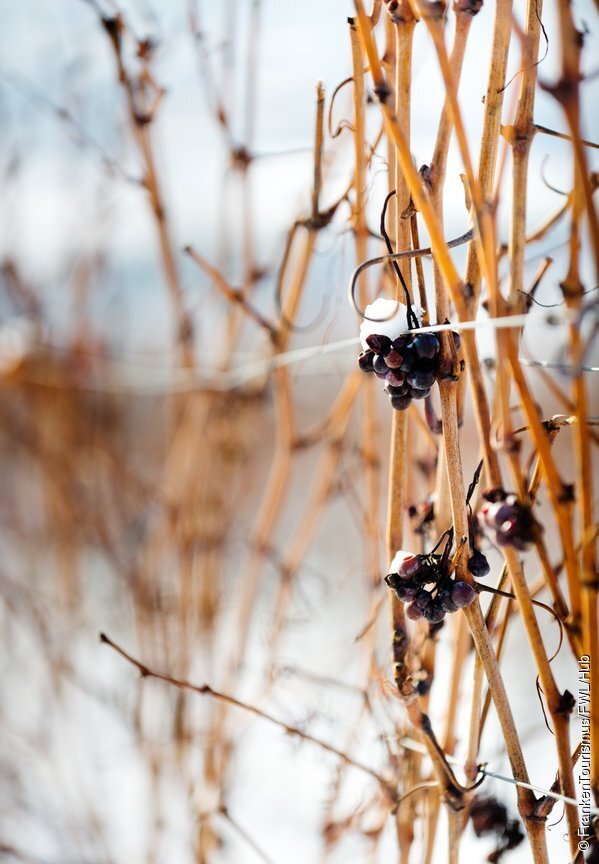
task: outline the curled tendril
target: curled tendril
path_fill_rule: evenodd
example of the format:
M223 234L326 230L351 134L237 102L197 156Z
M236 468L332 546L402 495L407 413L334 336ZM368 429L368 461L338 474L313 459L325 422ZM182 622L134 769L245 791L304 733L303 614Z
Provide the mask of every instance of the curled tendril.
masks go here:
M499 95L506 90L517 77L523 73L532 69L540 65L547 57L549 50L549 39L545 28L541 20L538 10L538 0L536 0L535 7L535 13L545 40L546 45L545 47L545 51L542 57L528 67L519 69L507 83L501 89L497 91Z
M394 271L403 289L404 293L406 308L407 325L408 329L416 329L420 326L417 318L413 311L410 294L402 272L395 260L393 266ZM392 197L396 195L396 190L392 190L385 198L381 214L380 223L380 232L385 242L389 254L393 254L393 247L385 225L388 204Z
M346 129L354 131L354 126L348 120L341 120L334 130L333 129L332 121L333 109L336 98L342 89L349 84L354 82L354 77L350 76L345 79L335 87L331 97L327 119L327 124L329 136L333 139L337 137ZM366 66L363 70L365 74L369 71L370 67Z
M549 613L558 625L559 633L558 647L552 656L550 657L548 662L552 662L556 658L560 651L563 643L564 632L563 627L563 623L555 611L548 605L540 601L531 598L531 603ZM516 594L488 586L482 585L479 583L475 583L474 588L479 593L485 592L501 596L513 600L517 600Z
M476 767L479 774L479 777L469 786L465 787L465 792L470 792L475 790L480 787L485 780L487 776L485 770L487 763L482 763Z
M361 273L371 267L393 261L419 257L432 254L432 249L429 247L412 250L406 250L369 259L361 263L354 271L350 280L349 291L349 298L352 305L361 318L376 322L388 321L396 315L402 301L398 300L395 311L390 315L380 318L368 316L360 306L356 297L356 286ZM471 241L473 237L473 230L469 229L466 233L448 242L447 247L453 248Z
M556 187L549 182L546 175L546 166L550 158L549 154L546 154L542 162L540 170L541 179L545 186L551 191L561 196L568 197L570 193L567 192Z
M336 86L332 94L329 106L327 121L329 136L333 139L339 136L344 129L348 129L353 130L353 125L348 121L342 120L333 131L332 120L333 108L336 97L343 88L354 81L353 76L349 76Z

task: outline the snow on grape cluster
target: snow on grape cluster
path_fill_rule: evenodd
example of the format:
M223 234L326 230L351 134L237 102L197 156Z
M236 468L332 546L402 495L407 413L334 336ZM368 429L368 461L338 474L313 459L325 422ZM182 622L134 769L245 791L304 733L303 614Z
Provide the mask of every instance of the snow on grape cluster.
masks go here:
M389 395L392 406L397 410L405 410L411 403L413 399L423 399L429 394L436 377L438 356L440 347L438 338L434 334L424 333L413 337L407 334L403 335L392 341L386 336L375 334L368 337L369 350L361 354L359 360L360 368L366 372L372 372L385 382L385 392Z
M363 372L372 373L385 382L385 391L389 396L393 409L402 410L408 408L413 399L423 399L427 397L438 375L440 344L439 338L431 333L407 332L405 306L394 301L379 299L366 308L367 319L361 325L360 332L363 351L359 358L359 365ZM417 318L421 320L421 309L412 306ZM454 339L459 346L459 335L455 332ZM386 320L369 320L376 318Z
M414 554L402 550L397 553L390 566L390 572L385 578L386 583L393 589L400 600L407 604L406 615L413 620L424 618L431 624L439 624L447 614L471 605L476 598L476 591L467 581L454 580L448 571L446 556L431 553L425 554Z
M468 606L474 602L478 590L485 590L453 575L449 557L452 545L451 539L453 532L444 532L447 539L444 554L435 554L442 538L431 553L415 554L403 550L397 551L384 581L407 606L405 615L412 620L426 619L431 625L438 625L447 614ZM486 556L478 549L477 538L486 533L499 547L511 546L520 551L525 551L536 539L542 529L534 518L530 505L519 500L517 496L502 489L492 489L483 493L483 503L476 517L471 517L469 542L472 550L468 562L468 572L477 580L487 576L490 570Z

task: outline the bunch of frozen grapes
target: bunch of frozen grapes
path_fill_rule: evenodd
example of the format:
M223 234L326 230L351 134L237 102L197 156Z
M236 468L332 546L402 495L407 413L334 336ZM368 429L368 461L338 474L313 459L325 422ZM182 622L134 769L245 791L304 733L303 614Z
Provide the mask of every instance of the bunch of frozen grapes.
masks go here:
M468 583L461 580L454 580L448 572L446 557L434 554L414 554L404 551L399 551L391 563L391 571L385 578L386 583L394 590L399 599L408 604L406 611L407 617L413 620L424 618L431 624L439 624L447 614L468 606L473 602L476 596L476 590Z
M368 348L359 357L360 368L365 372L372 372L385 382L385 390L389 395L393 408L397 410L406 410L414 399L422 399L428 396L437 376L440 345L437 335L430 333L405 333L392 340L384 334L371 334L365 338Z
M493 797L474 796L470 807L469 814L473 829L477 837L487 836L494 833L498 844L497 849L485 860L498 862L506 851L516 848L525 839L518 820L511 818L505 805Z
M484 502L478 513L479 524L482 530L490 534L498 546L512 546L520 551L525 551L534 542L542 528L534 518L530 506L519 501L516 495L512 493L507 493L501 489L495 489L483 493Z

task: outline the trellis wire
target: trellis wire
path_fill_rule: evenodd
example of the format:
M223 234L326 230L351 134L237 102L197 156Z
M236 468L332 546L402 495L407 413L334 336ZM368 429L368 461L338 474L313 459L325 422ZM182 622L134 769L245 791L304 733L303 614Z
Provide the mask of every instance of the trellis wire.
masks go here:
M584 806L579 801L559 793L547 790L540 786L532 784L499 774L490 770L486 767L486 763L481 763L478 767L481 774L503 782L522 787L560 801L580 807ZM420 743L408 737L402 737L399 742L402 747L421 753L426 754L426 748ZM450 764L459 765L461 764L458 759L447 755L445 757ZM599 808L591 806L589 809L593 815L599 815Z
M62 379L54 380L44 375L25 374L24 379L29 383L50 387L79 389L100 392L127 393L142 391L150 395L159 395L174 392L187 392L203 388L227 392L264 378L270 371L336 352L360 344L360 338L356 336L330 343L295 349L240 365L226 372L215 370L205 372L179 367L164 367L144 366L134 361L117 360L99 356L94 358L94 362L99 363L110 377L111 371L122 379L113 381L106 379L97 383ZM525 314L432 325L419 328L418 333L436 333L455 330L504 329L523 326L528 323L562 324L576 322L576 316L570 310L564 309L558 313L534 314ZM589 372L599 372L599 367L584 365L575 367L559 362L521 358L520 362L526 366L556 369L566 372L582 371ZM170 381L141 380L140 373L155 378L159 373L171 375ZM60 351L58 347L41 344L32 347ZM139 377L129 384L124 379L133 372Z

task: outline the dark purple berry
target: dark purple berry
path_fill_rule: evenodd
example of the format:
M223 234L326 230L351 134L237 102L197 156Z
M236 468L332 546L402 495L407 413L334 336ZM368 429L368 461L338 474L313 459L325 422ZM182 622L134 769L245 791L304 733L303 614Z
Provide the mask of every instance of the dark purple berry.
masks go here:
M373 351L378 354L383 354L389 351L391 347L391 341L388 337L384 335L371 334L366 338L366 342Z
M403 353L404 349L411 343L412 339L412 335L409 333L404 333L392 341L393 346L399 353Z
M397 573L390 573L385 578L386 583L396 594L403 602L411 602L417 595L419 590L418 586L403 578Z
M409 619L414 620L419 620L424 617L423 611L420 605L414 602L412 602L406 609L406 615Z
M422 566L419 556L415 555L406 555L398 566L398 574L404 579L411 579L421 570Z
M451 595L451 589L445 589L439 593L438 598L439 602L441 603L445 611L449 613L455 612L459 608L454 602Z
M389 396L410 396L411 390L410 386L404 383L404 384L398 387L386 383L385 388L385 392L387 392Z
M405 395L404 390L405 389L403 385L398 387L391 385L386 382L384 390L390 396L400 396Z
M519 522L517 515L513 515L501 523L498 527L502 535L508 539L515 539L518 537L519 529Z
M427 397L430 393L430 389L420 389L412 387L410 395L414 399L423 399Z
M405 380L405 376L399 370L395 369L390 369L386 375L386 383L394 387L400 387L404 384Z
M409 372L414 366L417 359L414 353L409 348L403 349L403 358L400 368L402 372Z
M373 367L375 374L379 377L385 377L389 370L384 359L381 355L375 355L373 362Z
M385 361L387 365L390 369L398 369L403 361L403 356L392 348L385 356Z
M409 602L413 601L417 593L418 587L407 584L400 584L395 590L398 598L404 602Z
M501 503L503 504L496 505L492 508L491 513L492 524L496 527L502 527L503 524L514 517L514 509L509 503Z
M454 604L459 608L463 608L469 606L474 602L476 595L474 588L466 582L462 581L456 581L451 590L451 598Z
M438 365L436 360L424 359L419 358L415 364L414 368L422 372L431 372L436 375Z
M490 572L490 568L487 559L484 554L477 549L474 549L473 553L468 562L468 569L476 579L484 578Z
M358 361L360 368L364 372L369 373L373 371L373 362L375 355L372 350L369 350L360 354Z
M404 410L408 408L411 403L411 399L409 395L402 396L391 396L391 403L392 407L396 410Z
M433 386L435 379L434 373L416 369L408 373L407 378L408 383L414 388L421 390L427 390Z
M436 599L429 603L424 612L425 617L428 622L432 624L437 624L441 622L445 616L445 610L439 601Z
M440 348L439 341L436 335L431 333L423 333L418 335L413 339L412 346L418 357L431 359L437 356Z

